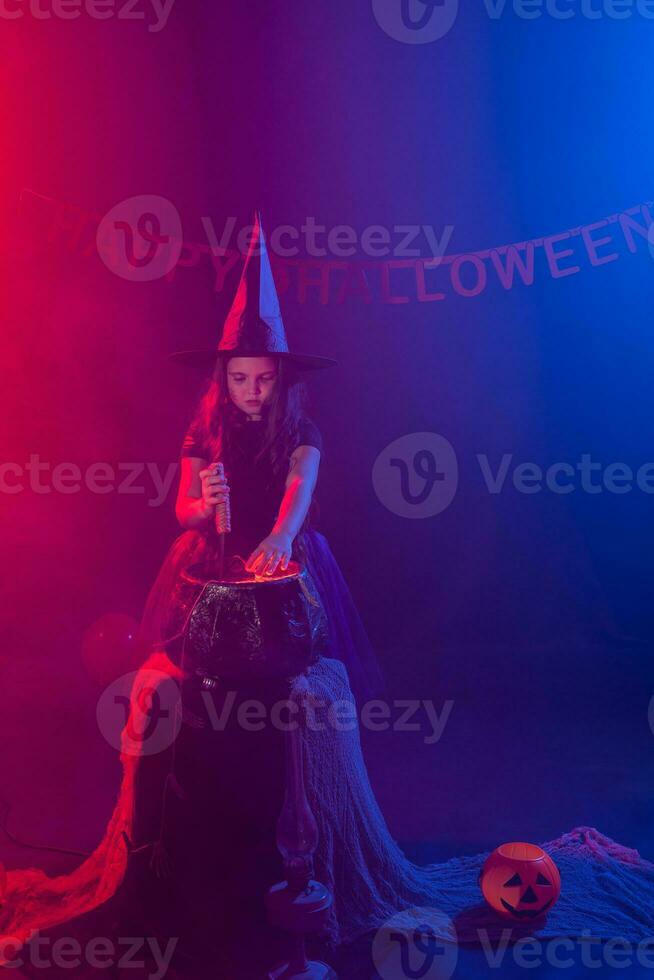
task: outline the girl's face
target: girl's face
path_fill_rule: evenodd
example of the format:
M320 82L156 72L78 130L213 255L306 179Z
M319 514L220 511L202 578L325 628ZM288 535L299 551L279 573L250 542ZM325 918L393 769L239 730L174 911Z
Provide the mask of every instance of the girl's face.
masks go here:
M228 391L235 406L251 417L256 418L261 416L262 408L270 399L277 381L278 371L276 361L270 357L234 357L229 360L227 367Z

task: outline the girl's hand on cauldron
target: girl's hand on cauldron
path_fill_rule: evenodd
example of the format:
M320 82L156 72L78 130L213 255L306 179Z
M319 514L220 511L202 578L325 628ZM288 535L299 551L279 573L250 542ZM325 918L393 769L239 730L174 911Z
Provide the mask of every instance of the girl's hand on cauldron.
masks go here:
M202 498L207 510L228 499L230 490L226 478L217 476L213 467L209 467L200 471L199 474L202 484Z
M267 575L273 575L277 569L278 564L281 571L286 570L290 561L292 552L292 541L290 535L283 533L271 533L256 547L249 557L245 565L246 570L260 576Z

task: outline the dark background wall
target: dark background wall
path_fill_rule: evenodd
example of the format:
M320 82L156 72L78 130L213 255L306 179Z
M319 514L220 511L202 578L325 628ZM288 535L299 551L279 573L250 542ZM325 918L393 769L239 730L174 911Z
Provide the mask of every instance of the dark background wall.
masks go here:
M513 463L577 463L585 452L601 465L651 462L653 265L647 238L635 233L632 252L617 220L591 234L613 236L597 253L615 260L593 266L580 233L553 246L575 250L559 266L578 272L553 277L541 239L592 224L650 200L652 196L650 104L654 23L641 15L522 19L509 8L494 20L482 4L465 4L448 34L430 43L404 43L381 28L369 3L175 3L163 29L152 32L153 9L140 6L146 19L36 19L25 5L3 24L1 75L7 98L3 167L4 409L0 422L3 460L24 466L32 453L48 463L173 464L198 390L198 379L166 361L169 351L215 341L238 278L235 266L218 292L209 255L152 281L138 282L107 267L92 247L98 220L122 201L147 194L166 198L179 216L185 241L206 242L202 217L245 225L258 205L269 231L282 224L366 227L408 225L453 226L446 254L480 253L460 269L463 289L471 290L482 263L488 279L478 296L460 296L451 284L451 261L427 272L428 289L443 288L444 300L420 302L412 265L389 273L397 304L383 297L381 265L357 247L349 271L334 267L327 295L297 289L299 266L290 263L282 304L292 344L339 358L340 366L311 380L312 410L326 447L318 490L323 526L397 694L456 702L443 739L428 751L396 735L397 770L371 746L371 763L392 827L400 837L456 837L485 842L489 834L554 835L576 820L645 841L652 818L634 780L637 815L604 802L612 765L649 759L650 640L652 628L652 495L635 486L627 492L551 492L521 493L508 480L499 494L486 489L477 456L485 455L494 471L506 453ZM6 788L34 835L71 834L70 810L80 816L78 786L98 799L97 819L84 832L92 843L114 795L115 760L94 727L95 703L112 664L93 669L83 651L84 632L108 613L136 617L173 535L175 483L161 506L152 506L153 482L143 474L139 493L2 492L2 629L8 730L20 736ZM371 475L376 458L396 439L425 431L447 438L458 460L458 488L448 508L423 520L398 515L378 498ZM534 240L534 283L502 287L488 250ZM542 783L558 759L583 743L575 778L563 779L555 802ZM404 804L426 772L434 787L419 818ZM516 777L525 781L526 810L508 807L504 791ZM495 789L471 776L501 758ZM491 830L484 822L489 793L500 809ZM383 483L398 500L397 469L387 467ZM616 753L597 774L596 754ZM346 274L352 277L349 296L338 295ZM375 6L398 20L392 2ZM88 759L104 760L87 779ZM632 216L646 230L647 211ZM424 235L413 245L429 255Z

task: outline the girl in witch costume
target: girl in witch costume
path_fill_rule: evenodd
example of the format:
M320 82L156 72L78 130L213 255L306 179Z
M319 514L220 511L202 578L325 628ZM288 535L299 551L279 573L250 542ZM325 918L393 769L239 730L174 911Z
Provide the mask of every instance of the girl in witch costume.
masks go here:
M71 874L51 878L37 868L10 871L0 917L0 963L13 958L34 932L64 926L67 937L96 910L110 909L121 935L183 937L188 948L203 947L215 975L229 927L245 919L263 929L262 893L282 875L274 828L284 798L283 732L270 725L245 733L238 725L208 726L200 708L196 678L190 677L179 654L178 585L187 570L217 557L214 509L230 499L233 525L226 541L226 556L264 577L296 560L306 568L327 615L329 634L326 650L300 675L244 684L234 692L232 719L240 702L254 697L266 708L287 697L328 708L383 692L383 680L348 590L326 540L312 525L312 503L321 452L320 431L303 412L301 372L333 364L327 359L289 352L259 217L240 283L217 350L180 352L178 360L210 369L210 379L183 445L177 514L185 530L173 543L148 598L141 629L145 658L132 684L129 716L121 737L123 774L118 800L104 836L96 850ZM419 867L408 860L390 834L369 782L356 725L334 723L300 725L307 797L319 831L313 877L328 886L334 898L323 937L330 946L353 942L393 920L391 936L419 929L423 946L426 932L447 941L478 942L481 928L491 940L501 938L508 924L480 905L478 876L487 853ZM581 827L542 845L557 862L565 888L545 921L527 925L541 937L574 936L586 928L599 938L616 935L635 941L650 935L649 908L654 900L654 865L590 827ZM182 688L180 729L165 750L147 755L133 738L153 702L143 694L176 684ZM225 691L211 689L215 712L220 715ZM96 918L86 932L105 936ZM217 459L225 464L224 479L212 467Z
M259 214L241 279L217 349L179 352L171 357L182 364L206 368L211 375L181 447L181 476L175 512L185 531L175 542L150 593L142 624L143 643L153 650L165 650L174 662L182 663L187 609L176 588L185 570L219 567L270 578L294 561L307 570L311 586L326 613L327 627L323 653L346 662L359 703L382 692L384 680L343 578L326 540L311 524L316 510L313 499L322 449L322 435L305 411L304 373L336 364L332 359L289 352ZM216 921L226 925L237 894L239 919L246 906L261 929L262 894L281 874L274 829L283 804L285 784L283 730L267 724L260 732L244 731L236 724L214 729L203 704L210 690L215 720L228 704L220 683L209 688L204 678L191 677L183 683L183 724L175 744L164 795L163 814L147 802L161 799L162 759L142 760L136 779L136 819L130 846L138 850L156 837L150 866L165 865L165 882L146 895L146 904L159 906L158 924L165 918L170 934L183 934L195 950L216 934ZM257 700L269 718L274 705L286 700L291 692L287 675L261 680L230 678L231 720L245 701ZM229 502L231 525L221 552L216 527L216 508ZM225 474L219 476L212 462L220 460ZM218 942L224 942L224 930L218 930Z

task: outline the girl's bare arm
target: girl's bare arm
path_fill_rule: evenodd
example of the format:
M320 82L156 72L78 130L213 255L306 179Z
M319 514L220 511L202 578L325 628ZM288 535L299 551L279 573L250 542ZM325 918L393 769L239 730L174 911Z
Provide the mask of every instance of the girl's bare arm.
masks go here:
M291 557L292 543L302 524L309 508L317 479L321 452L314 446L298 446L291 455L284 493L277 519L271 532L253 551L246 562L246 569L261 574L273 574L279 564L282 570L286 569Z

